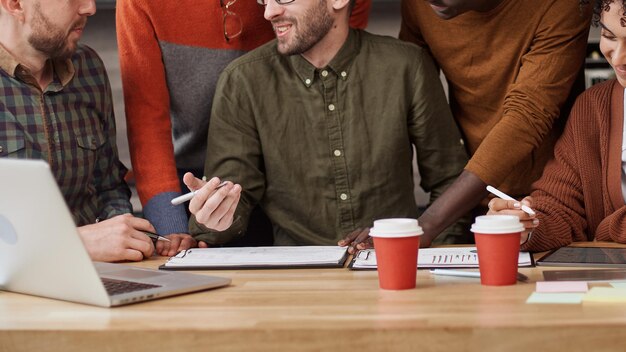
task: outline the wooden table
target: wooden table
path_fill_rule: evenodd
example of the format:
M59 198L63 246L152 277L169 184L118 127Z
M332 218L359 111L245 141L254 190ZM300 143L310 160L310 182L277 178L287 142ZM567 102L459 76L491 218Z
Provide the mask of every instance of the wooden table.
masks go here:
M484 287L474 278L433 277L426 270L418 273L418 288L405 291L383 291L378 288L377 273L373 271L351 271L344 269L251 270L197 272L204 274L231 277L233 281L230 287L122 307L107 309L0 291L0 351L190 351L218 351L255 350L278 351L308 350L315 351L469 351L579 351L624 350L626 343L626 306L617 304L545 305L529 305L524 303L535 287L533 282L543 280L542 271L556 268L537 268L520 269L533 283L502 287ZM165 258L155 258L134 265L156 268Z

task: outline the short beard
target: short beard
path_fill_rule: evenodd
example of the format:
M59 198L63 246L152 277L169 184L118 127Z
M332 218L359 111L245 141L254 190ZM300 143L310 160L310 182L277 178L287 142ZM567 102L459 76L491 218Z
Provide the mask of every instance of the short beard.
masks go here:
M326 0L319 0L317 6L304 13L302 25L297 27L303 31L294 35L293 45L290 47L281 47L280 42L278 44L278 52L284 55L295 55L304 53L308 51L326 36L333 26L334 22L326 8L327 4ZM288 18L294 25L298 24L295 18Z
M52 59L66 59L71 57L76 50L76 46L72 47L67 42L69 34L64 32L53 24L49 19L45 17L41 11L40 3L36 3L34 8L35 14L32 23L33 32L28 39L29 44L35 49Z

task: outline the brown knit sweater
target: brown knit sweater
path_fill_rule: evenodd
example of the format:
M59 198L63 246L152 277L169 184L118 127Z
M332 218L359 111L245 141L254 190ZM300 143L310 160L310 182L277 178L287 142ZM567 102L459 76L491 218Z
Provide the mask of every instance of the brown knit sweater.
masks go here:
M591 15L589 5L582 13L576 0L505 0L493 10L483 13L471 11L449 20L440 19L425 0L403 0L400 38L427 47L444 73L449 83L451 110L464 135L468 149L472 156L466 168L488 183L515 197L528 194L531 190L531 184L541 176L545 164L552 156L553 148L576 96L584 90L584 81L574 82L581 70L584 59Z
M621 189L621 154L623 123L623 99L624 89L615 79L595 86L583 93L576 101L562 136L557 143L555 149L555 158L548 163L542 177L533 186L534 207L538 212L539 226L523 248L532 251L543 251L567 245L576 241L589 241L594 240L626 243L626 210Z

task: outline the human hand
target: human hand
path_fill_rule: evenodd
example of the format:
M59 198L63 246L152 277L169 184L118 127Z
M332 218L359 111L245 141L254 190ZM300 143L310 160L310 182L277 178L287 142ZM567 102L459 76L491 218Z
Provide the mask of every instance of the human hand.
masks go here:
M197 241L193 237L188 234L179 233L177 234L171 234L163 236L171 241L156 241L156 254L163 256L173 256L180 251L195 247L197 246Z
M533 198L529 196L524 198L521 202L516 200L506 200L498 198L494 198L488 203L489 210L487 215L513 215L519 218L525 229L522 233L522 237L521 241L522 243L526 242L530 234L539 224L539 219L537 219L536 215L530 215L521 209L522 204L527 206L532 209L533 205Z
M94 224L82 226L78 228L79 235L92 260L105 262L122 261L126 260L131 261L140 261L145 257L149 257L153 254L155 249L152 241L143 231L154 232L155 230L147 220L135 217L130 214L123 214Z
M340 247L348 246L348 253L355 254L359 250L373 248L373 239L369 235L370 228L361 228L363 229L358 229L352 232L337 243Z
M241 186L230 182L221 188L217 189L220 182L219 178L215 177L206 182L193 176L191 173L185 173L183 180L190 190L197 192L190 202L189 207L190 212L195 215L196 220L208 228L217 231L223 231L229 228L232 224L234 215L241 193Z

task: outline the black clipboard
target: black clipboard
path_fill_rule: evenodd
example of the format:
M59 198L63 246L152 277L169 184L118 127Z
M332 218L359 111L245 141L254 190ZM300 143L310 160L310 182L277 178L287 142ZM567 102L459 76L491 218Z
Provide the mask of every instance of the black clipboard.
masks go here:
M183 265L169 266L167 262L159 267L160 270L176 271L183 270L220 270L265 269L298 269L321 268L343 268L349 256L350 256L346 248L340 259L336 261L316 263L288 263L270 264L266 263L260 264L240 264L208 265L191 265L187 266ZM184 257L184 250L176 255ZM191 249L186 252L192 251L197 249ZM255 247L260 249L266 247ZM242 247L239 249L243 249L247 247Z
M562 247L548 253L535 262L539 266L572 267L591 267L614 268L626 268L626 248L611 248L589 247Z

